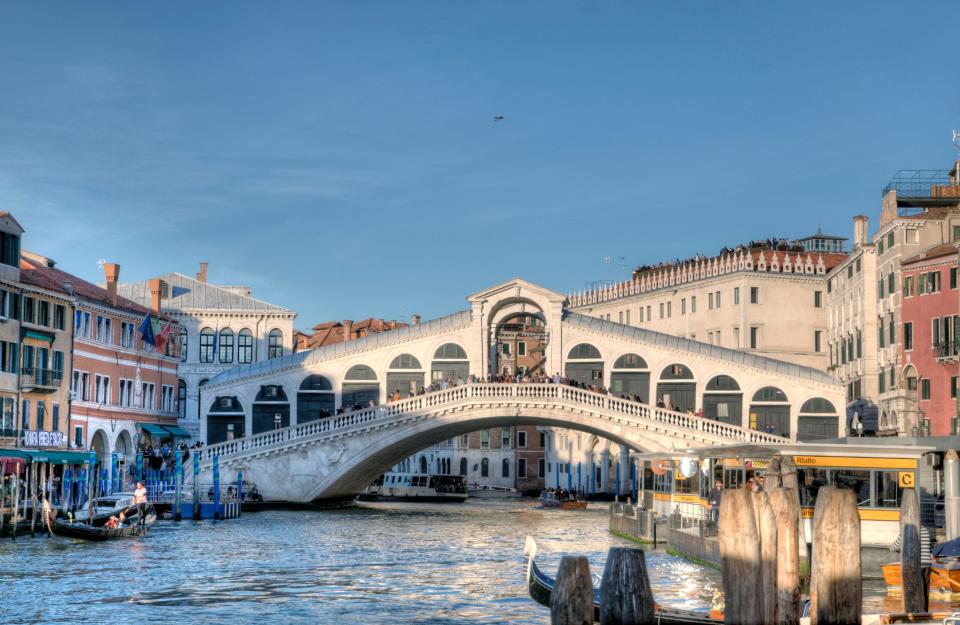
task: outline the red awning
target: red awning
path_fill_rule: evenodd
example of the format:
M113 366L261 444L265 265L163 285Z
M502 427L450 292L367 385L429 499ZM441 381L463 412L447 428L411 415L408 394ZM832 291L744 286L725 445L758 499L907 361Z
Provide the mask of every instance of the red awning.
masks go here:
M25 459L20 457L4 455L0 455L0 468L2 468L2 473L9 474L19 473L22 467L25 463Z

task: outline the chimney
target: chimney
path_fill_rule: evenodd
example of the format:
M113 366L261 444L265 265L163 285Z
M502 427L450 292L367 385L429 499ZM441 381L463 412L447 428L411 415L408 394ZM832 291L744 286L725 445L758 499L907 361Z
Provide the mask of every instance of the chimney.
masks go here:
M159 314L161 306L161 302L163 281L158 278L153 278L148 280L148 289L150 293L150 310L155 315Z
M208 262L200 262L200 269L196 276L196 280L202 283L207 283L207 276Z
M120 265L115 263L104 263L103 267L105 275L106 289L110 303L114 306L117 306L118 301L117 290L117 284L119 277L120 269Z
M353 339L352 330L353 320L345 320L342 322L343 330L344 341L348 341Z
M411 321L412 325L419 325L421 320L421 316L416 314L412 314Z
M864 215L856 215L854 218L854 250L858 249L867 243L868 237L869 218Z

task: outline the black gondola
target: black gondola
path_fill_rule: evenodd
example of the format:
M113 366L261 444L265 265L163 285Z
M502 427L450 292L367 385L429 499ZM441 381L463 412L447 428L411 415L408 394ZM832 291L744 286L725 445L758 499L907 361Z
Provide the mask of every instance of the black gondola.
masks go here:
M139 537L145 535L148 527L154 524L156 520L156 513L152 506L148 505L143 524L133 523L118 528L96 527L85 523L64 521L56 518L56 511L51 509L48 503L44 502L44 516L50 533L59 537L96 541L100 541L121 538Z
M550 599L555 580L547 575L537 566L535 559L537 552L536 541L528 535L523 552L528 556L528 568L527 575L529 592L532 599L539 604L546 607L550 607ZM706 613L662 607L657 604L656 621L659 625L704 625L721 623L723 620L714 620ZM594 594L594 621L599 623L600 615L600 593L599 584L595 583Z

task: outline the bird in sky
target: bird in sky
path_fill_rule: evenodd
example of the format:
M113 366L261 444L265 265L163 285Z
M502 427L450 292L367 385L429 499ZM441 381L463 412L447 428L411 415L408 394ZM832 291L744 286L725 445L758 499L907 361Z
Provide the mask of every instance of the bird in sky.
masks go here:
M502 115L496 115L493 117L493 121L496 122L502 121L504 118L504 116Z

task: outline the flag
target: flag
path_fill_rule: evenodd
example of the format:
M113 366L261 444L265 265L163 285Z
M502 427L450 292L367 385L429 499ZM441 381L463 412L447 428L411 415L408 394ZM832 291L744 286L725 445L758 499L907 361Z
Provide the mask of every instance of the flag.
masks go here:
M166 325L160 333L155 336L155 344L158 351L162 353L165 352L166 347L169 342L172 329L172 321L168 321Z
M151 316L149 311L138 328L143 342L147 344L156 345Z

